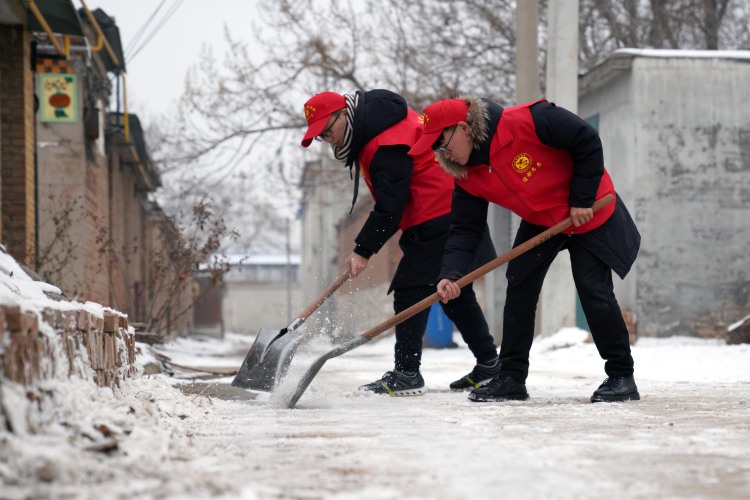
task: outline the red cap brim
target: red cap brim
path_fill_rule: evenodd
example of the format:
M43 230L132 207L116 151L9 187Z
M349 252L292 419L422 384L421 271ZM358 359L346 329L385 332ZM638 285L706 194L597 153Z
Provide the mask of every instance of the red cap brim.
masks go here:
M301 145L306 148L311 144L314 138L322 133L328 120L332 113L331 113L309 124L308 129L301 142Z
M441 129L435 131L423 134L420 138L409 151L408 154L413 157L417 157L422 155L434 145L440 135L444 131Z

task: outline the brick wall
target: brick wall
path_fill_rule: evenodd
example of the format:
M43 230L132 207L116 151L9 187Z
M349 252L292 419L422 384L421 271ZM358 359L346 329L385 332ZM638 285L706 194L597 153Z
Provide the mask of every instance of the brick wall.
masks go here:
M85 227L85 244L83 248L84 259L85 293L89 300L100 303L109 303L109 271L106 253L102 251L109 233L110 215L108 171L105 165L107 159L98 155L94 160L84 162L85 168L85 195L87 216L84 221Z
M11 255L20 261L33 268L35 255L34 136L33 129L33 84L32 73L29 67L30 55L30 45L29 34L23 30L21 26L11 25L0 25L0 99L0 176L2 191L0 195L2 218L0 229L0 237Z
M43 279L60 287L67 296L106 303L94 297L87 296L89 286L86 281L87 252L86 248L90 241L87 235L88 214L97 213L88 207L87 188L85 175L87 160L82 123L52 123L39 120L37 124L37 139L39 146L37 154L39 219L39 264L37 270ZM40 56L37 61L37 72L51 72L61 74L75 74L73 60L48 62L46 58ZM80 115L84 78L78 77L78 115Z
M61 123L37 121L33 108L35 76L30 67L30 37L21 27L0 25L0 184L0 204L1 210L0 239L13 257L36 271L42 280L58 286L68 298L106 304L127 314L133 322L146 322L152 309L159 309L164 300L161 295L148 293L149 269L156 253L164 251L157 237L155 222L148 219L154 210L148 201L143 172L138 170L137 158L132 145L122 145L122 138L115 130L105 157L85 134L84 107L92 109L107 98L107 76L101 66L90 63L82 53L75 52L66 60L49 59L42 53L37 56L37 73L70 73L78 75L77 88L78 121ZM175 315L190 305L191 288L186 280L184 287L176 293L179 305L173 307ZM186 333L186 326L170 316L169 329L171 333Z
M19 306L0 305L0 380L7 380L24 385L29 385L48 379L75 375L86 378L91 376L98 385L113 387L118 385L119 381L136 373L135 362L135 335L129 331L126 318L106 311L102 319L85 310L61 310L49 308L44 309L40 318L36 313L23 311ZM53 335L42 333L43 324L53 330ZM84 359L84 365L78 364L77 359ZM82 366L90 367L92 371L82 370Z
M105 96L93 95L86 82L98 76L96 67L84 65L79 56L75 54L67 61L53 60L40 56L37 61L37 73L78 74L78 116L82 118L77 123L39 123L37 132L39 144L45 144L38 151L40 227L39 231L40 261L39 270L43 278L57 285L70 297L76 296L99 303L108 304L110 299L108 262L105 250L110 222L109 179L106 159L85 135L84 113L85 103L94 103Z
M122 146L111 146L109 171L111 188L110 195L111 224L110 228L111 248L109 267L111 276L110 303L114 308L128 312L133 321L142 321L144 309L143 283L145 279L145 266L147 262L145 253L144 222L145 217L144 213L145 193L139 193L136 188L137 182L133 165L123 162Z
M179 235L171 220L161 211L151 212L147 220L146 231L146 246L149 250L151 255L147 269L146 301L151 311L164 311L162 318L156 329L161 333L165 333L170 337L187 332L192 321L192 316L189 312L192 306L193 299L191 282L192 276L177 270L170 266L171 262L169 255L170 249L175 241L166 241L178 239Z
M138 280L138 275L129 275L127 261L130 257L130 252L125 251L128 239L127 227L125 223L127 219L127 201L126 194L133 191L132 186L133 179L127 179L117 155L111 155L108 159L108 166L110 190L110 196L109 205L111 214L119 214L119 217L111 217L109 230L110 244L109 267L110 283L108 304L115 309L123 311L130 311L133 315L133 298L130 293L126 276L129 276L131 280ZM123 186L131 186L131 190L126 190Z
M177 276L168 269L166 278L157 276L154 270L162 270L169 262L168 247L165 243L163 230L172 235L166 237L177 238L171 231L172 223L160 210L149 202L145 191L137 188L139 184L137 166L133 163L132 148L123 144L119 135L115 134L110 138L109 181L111 186L109 199L111 218L109 233L111 240L111 252L109 260L109 304L115 309L127 312L132 323L145 323L157 311L166 310L165 321L155 327L156 332L171 336L187 334L191 317L188 313L193 299L189 276Z

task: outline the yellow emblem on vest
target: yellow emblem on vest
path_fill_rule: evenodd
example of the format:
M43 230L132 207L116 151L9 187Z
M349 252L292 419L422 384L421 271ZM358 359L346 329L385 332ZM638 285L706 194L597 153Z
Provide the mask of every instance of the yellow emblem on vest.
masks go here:
M531 156L525 153L518 154L513 160L513 167L516 172L520 173L524 173L531 166L532 162Z

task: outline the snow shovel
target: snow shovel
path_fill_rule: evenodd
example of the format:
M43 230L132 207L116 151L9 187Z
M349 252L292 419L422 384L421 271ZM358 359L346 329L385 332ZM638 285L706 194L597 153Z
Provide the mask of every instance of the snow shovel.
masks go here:
M339 276L317 299L305 309L285 328L278 330L262 328L259 332L231 385L237 387L259 391L269 392L273 390L275 383L283 377L303 337L303 333L294 331L314 312L345 282L349 279L350 275L347 270Z
M308 386L327 360L337 357L366 343L387 330L429 307L440 300L439 295L435 293L415 304L386 321L332 349L314 360L310 367L305 371L294 391L289 390L287 394L279 395L277 399L279 405L288 408L293 408ZM568 218L498 257L456 281L458 285L462 288L518 256L539 245L573 225L572 218ZM597 211L613 201L614 196L607 194L593 204L593 210Z

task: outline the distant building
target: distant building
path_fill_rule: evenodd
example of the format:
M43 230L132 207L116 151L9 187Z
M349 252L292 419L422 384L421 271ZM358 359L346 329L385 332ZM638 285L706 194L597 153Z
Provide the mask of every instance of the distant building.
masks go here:
M632 272L624 282L615 277L618 300L634 321L640 336L694 335L699 336L722 336L729 325L750 313L750 224L747 217L750 204L750 101L746 98L750 77L750 51L689 51L621 49L580 79L579 114L597 126L604 145L605 162L617 189L631 211L642 236L641 250Z
M746 219L750 204L750 102L745 96L750 74L750 51L686 51L621 49L579 79L578 114L598 128L604 146L605 164L642 234L641 251L631 272L624 281L614 276L616 294L631 332L640 336L685 335L719 337L726 335L726 327L750 314L750 225ZM352 240L367 215L372 198L360 190L358 205L350 216L351 180L332 159L322 158L317 162L307 162L303 179L303 280L306 298L320 292L342 270L353 245ZM398 256L397 235L373 259L367 275L355 280L356 286L339 292L334 300L343 319L358 311L372 323L393 313L385 291ZM494 223L494 239L498 252L505 252L510 244L510 219ZM581 308L568 314L577 326L587 328ZM498 289L505 289L504 267L494 272ZM499 296L487 298L501 314L503 302ZM494 325L495 334L500 337L502 313Z
M128 314L129 323L168 336L187 333L192 296L191 278L175 260L172 251L179 240L177 227L152 198L162 181L149 156L142 129L136 115L125 113L126 101L118 99L116 112L108 112L111 95L125 95L125 64L117 26L103 10L75 9L71 0L28 2L17 0L1 0L0 5L0 191L0 239L12 256L44 280L59 287L68 298L101 303ZM110 77L117 83L113 89Z
M223 278L221 312L224 330L230 332L255 334L261 328L282 328L288 325L302 308L301 292L299 278L300 254L232 254L226 257L231 269Z
M361 181L356 207L352 210L353 183L347 170L326 152L319 160L307 162L304 167L301 186L303 194L302 205L302 246L301 279L304 302L314 301L341 273L346 271L346 260L354 249L354 240L375 204L370 193ZM330 311L332 327L351 326L352 313L357 311L358 320L364 325L373 325L393 316L393 298L386 293L402 253L397 243L401 234L399 230L370 261L367 269L357 278L346 283L328 300L326 307Z

